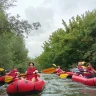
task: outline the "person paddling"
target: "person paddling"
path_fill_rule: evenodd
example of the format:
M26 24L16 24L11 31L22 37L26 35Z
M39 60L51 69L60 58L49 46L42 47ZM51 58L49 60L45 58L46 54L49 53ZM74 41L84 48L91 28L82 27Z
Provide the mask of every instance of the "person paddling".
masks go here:
M65 71L64 71L59 67L61 66L57 66L56 71L57 73L55 74L59 75L63 73L65 73Z
M25 73L26 77L25 76L26 80L32 80L30 81L35 82L37 79L37 77L40 77L40 74L39 74L37 69L34 67L34 63L33 62L29 62L29 67Z
M86 69L86 74L85 74L87 78L91 78L95 76L96 74L96 72L92 66L91 63L88 63Z
M79 71L78 73L77 71L77 75L81 75L82 77L84 74L84 68L82 66L82 62L78 62L78 66L77 67Z
M14 78L18 78L19 76L19 72L17 68L16 67L12 67L14 68L8 73L7 74L8 76L12 76Z

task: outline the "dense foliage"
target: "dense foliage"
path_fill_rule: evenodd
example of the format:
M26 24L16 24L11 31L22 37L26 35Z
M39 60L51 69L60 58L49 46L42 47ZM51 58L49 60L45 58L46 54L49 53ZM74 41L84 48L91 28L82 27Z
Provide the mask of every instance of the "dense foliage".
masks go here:
M34 59L34 61L32 58L32 62L33 60L39 68L40 69L49 68L47 67L52 67L52 64L55 63L56 65L60 65L63 69L69 69L72 65L77 64L77 62L81 60L81 61L92 62L95 66L96 62L96 10L91 11L93 12L88 11L81 15L82 16L77 15L76 17L73 17L70 19L68 25L63 19L62 22L64 29L60 28L53 33L52 34L49 38L49 40L44 42L42 54ZM30 61L31 59L27 57L28 51L25 47L24 38L23 34L27 34L31 31L30 30L36 29L37 30L39 26L40 28L40 23L38 22L31 24L28 23L28 21L19 19L20 16L18 14L15 18L15 16L11 16L8 14L6 12L7 9L14 6L13 3L17 0L1 0L0 3L0 67L2 67L9 70L14 66L18 66L16 67L23 70L26 68L28 61Z
M61 28L57 30L50 36L49 40L44 42L43 50L44 50L41 55L36 58L36 61L40 64L42 68L51 67L52 67L53 62L54 63L61 66L63 69L67 69L73 65L73 64L77 64L78 61L83 60L87 62L96 62L96 10L91 11L93 12L88 11L81 15L82 16L77 15L75 19L75 17L73 17L70 19L69 20L69 24L65 24L67 23L63 20L62 21L63 26L64 24L64 29Z
M32 30L36 29L37 30L39 26L40 28L40 23L38 22L31 24L29 24L27 20L20 20L19 17L21 16L17 15L15 18L15 16L11 16L8 14L6 12L7 9L14 6L13 3L17 0L0 0L0 67L4 67L2 68L9 70L13 68L13 66L15 66L22 71L24 71L24 70L28 65L27 66L28 61L32 60L28 57L28 51L25 47L24 36L23 34L27 34Z

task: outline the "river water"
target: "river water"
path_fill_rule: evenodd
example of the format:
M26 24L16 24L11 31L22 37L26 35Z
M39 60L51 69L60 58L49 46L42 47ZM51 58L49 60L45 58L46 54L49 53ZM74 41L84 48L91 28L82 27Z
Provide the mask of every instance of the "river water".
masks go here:
M45 80L46 84L46 85L43 91L39 94L33 95L29 95L32 96L96 96L96 87L91 86L87 86L80 83L74 82L70 79L66 78L67 79L62 79L57 76L54 74L41 74L41 78ZM7 85L5 84L1 86L0 87L0 96L8 96L6 92L6 87Z

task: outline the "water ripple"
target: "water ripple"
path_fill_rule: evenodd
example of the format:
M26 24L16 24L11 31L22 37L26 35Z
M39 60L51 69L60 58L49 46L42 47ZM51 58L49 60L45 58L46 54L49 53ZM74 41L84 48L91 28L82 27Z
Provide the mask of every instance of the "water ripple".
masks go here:
M45 88L42 92L42 93L34 95L30 95L33 96L96 96L96 87L92 86L87 86L80 83L74 82L70 79L62 79L57 76L54 74L41 74L41 78L45 80L46 84ZM0 96L8 96L6 93L6 86L8 85L2 85L0 88Z

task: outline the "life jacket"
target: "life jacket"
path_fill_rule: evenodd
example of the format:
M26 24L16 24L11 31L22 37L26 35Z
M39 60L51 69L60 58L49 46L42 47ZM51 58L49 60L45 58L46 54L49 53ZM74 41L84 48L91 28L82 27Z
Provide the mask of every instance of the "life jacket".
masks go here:
M88 68L87 66L86 71L90 73L94 73L93 69L94 70L92 67Z
M62 72L63 70L59 68L57 68L56 71L58 73Z
M27 70L27 74L26 78L27 80L31 80L33 77L37 78L37 75L33 73L36 69L37 70L35 67L33 68L28 68Z
M17 75L17 73L15 73L20 71L16 70L12 69L14 70L10 71L10 73L8 75L13 77L14 79Z
M77 68L78 68L80 72L84 72L84 70L82 66L78 66Z

